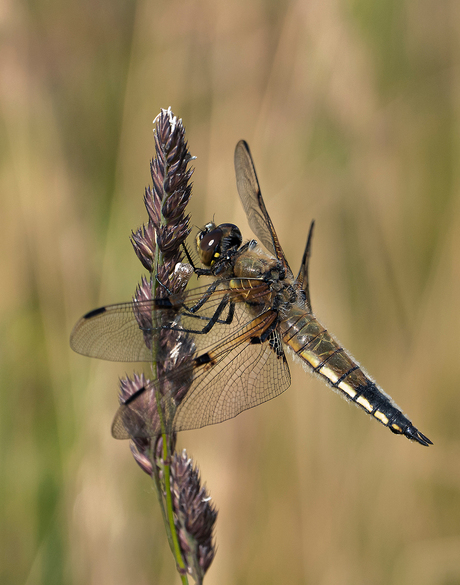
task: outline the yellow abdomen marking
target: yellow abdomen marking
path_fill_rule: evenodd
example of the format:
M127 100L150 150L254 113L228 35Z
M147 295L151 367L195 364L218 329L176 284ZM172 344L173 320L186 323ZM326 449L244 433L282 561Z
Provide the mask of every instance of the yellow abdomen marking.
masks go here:
M354 401L359 404L364 408L370 412L372 412L373 408L373 407L369 401L365 398L362 396L360 396Z
M377 410L374 414L375 419L376 418L385 425L387 425L389 421L388 417L382 413L383 412Z
M342 381L342 382L338 384L338 388L340 389L347 394L353 399L356 396L357 392L353 387L346 383L347 382Z
M325 365L319 370L319 374L320 373L326 377L334 384L339 380L341 376L335 371L330 368L326 365Z
M318 367L322 362L323 361L317 354L312 351L308 350L302 350L299 355L305 360L314 368Z

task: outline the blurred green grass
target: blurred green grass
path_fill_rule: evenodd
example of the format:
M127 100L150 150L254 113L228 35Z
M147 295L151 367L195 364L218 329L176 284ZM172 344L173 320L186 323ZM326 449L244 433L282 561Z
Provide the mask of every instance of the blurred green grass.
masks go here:
M316 2L113 2L96 3L5 2L1 11L1 226L0 365L1 369L0 450L0 582L5 584L178 583L151 485L133 462L127 446L110 438L110 422L116 408L117 378L125 366L97 363L72 354L67 343L71 328L81 314L99 305L129 299L141 272L128 240L129 233L145 220L142 198L153 153L152 120L163 106L184 119L191 152L197 156L191 219L197 227L212 219L238 223L251 238L236 192L232 160L235 143L244 137L251 146L266 202L291 265L298 267L311 218L317 221L311 268L311 292L315 312L435 443L427 450L394 436L342 401L293 363L293 387L282 397L223 425L183 434L179 441L196 459L220 513L217 525L218 552L206 583L431 584L460 584L459 269L459 11L455 2Z

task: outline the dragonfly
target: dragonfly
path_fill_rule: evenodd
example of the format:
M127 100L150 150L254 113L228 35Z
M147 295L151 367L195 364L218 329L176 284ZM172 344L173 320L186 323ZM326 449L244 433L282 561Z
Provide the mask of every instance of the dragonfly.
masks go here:
M433 443L414 426L392 399L369 376L314 315L310 301L309 268L314 221L311 225L299 272L294 278L263 200L249 145L242 139L236 146L234 158L237 189L251 228L258 239L245 242L237 225L208 223L196 238L196 247L203 268L194 268L197 275L212 277L211 284L187 290L183 294L106 306L89 312L78 321L71 335L71 347L80 354L106 360L129 362L152 362L152 351L145 342L146 333L154 337L169 327L193 339L193 353L187 363L144 385L120 405L112 426L114 438L153 437L162 431L147 409L141 407L158 389L186 379L188 388L168 420L168 432L188 430L222 422L279 395L289 387L291 382L286 352L298 356L305 366L346 399L359 407L391 431L425 446ZM140 309L153 316L148 327L142 324L138 317ZM176 401L171 392L163 395L163 407ZM162 315L169 315L166 326Z

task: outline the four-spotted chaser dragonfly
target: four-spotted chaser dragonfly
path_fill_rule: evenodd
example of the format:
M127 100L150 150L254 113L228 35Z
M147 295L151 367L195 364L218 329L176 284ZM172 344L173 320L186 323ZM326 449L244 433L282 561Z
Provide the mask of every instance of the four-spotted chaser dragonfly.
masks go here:
M391 430L425 446L433 443L410 422L388 395L383 392L319 322L312 312L309 290L308 273L313 227L312 221L299 273L295 279L291 271L264 203L249 148L245 141L239 141L234 152L237 188L252 230L270 254L265 253L254 239L243 245L240 230L233 224L208 224L196 238L198 254L205 268L195 270L197 274L214 277L211 285L195 288L177 296L108 306L89 312L76 325L71 336L71 346L77 352L88 356L115 361L152 362L152 352L145 344L145 329L140 326L138 315L140 310L156 315L167 312L173 315L171 329L182 331L193 337L195 349L190 363L167 374L168 379L149 382L121 405L115 418L111 433L117 438L156 436L161 432L158 423L153 423L138 405L147 392L154 393L162 383L187 378L189 387L185 395L172 411L173 415L168 424L170 432L198 428L227 420L282 393L290 384L290 374L285 355L287 347L330 386ZM169 325L163 325L149 334L155 334ZM165 396L164 404L175 399Z

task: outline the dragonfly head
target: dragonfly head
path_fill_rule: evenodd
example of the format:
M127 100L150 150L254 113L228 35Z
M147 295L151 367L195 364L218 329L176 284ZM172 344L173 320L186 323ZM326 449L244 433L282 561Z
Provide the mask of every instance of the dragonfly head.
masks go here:
M216 226L213 222L209 222L204 228L196 237L196 245L200 260L204 266L211 266L224 254L233 249L238 249L242 242L242 236L238 227L233 224L227 223Z

